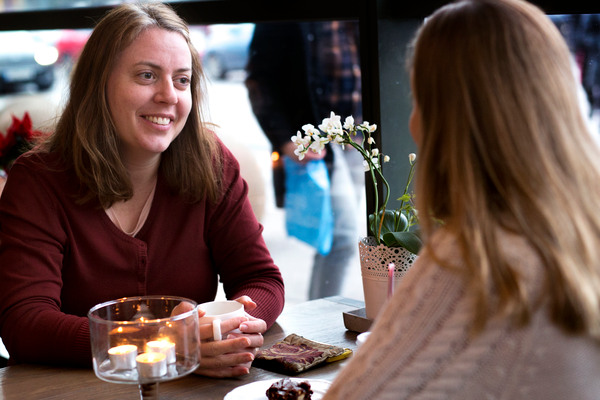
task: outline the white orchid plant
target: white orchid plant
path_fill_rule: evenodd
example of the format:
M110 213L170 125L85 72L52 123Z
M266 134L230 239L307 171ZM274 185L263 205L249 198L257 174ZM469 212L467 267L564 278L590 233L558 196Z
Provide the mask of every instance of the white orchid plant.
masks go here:
M353 116L348 116L342 125L341 117L331 111L330 117L324 119L317 129L311 124L304 125L291 140L297 146L294 152L301 161L309 150L320 154L328 143L338 144L342 146L350 145L362 155L364 160L365 172L369 172L373 183L375 199L375 212L369 215L369 229L378 244L384 244L390 247L402 247L415 254L420 250L422 243L416 228L418 224L418 215L413 203L413 194L408 190L414 175L414 169L416 162L416 156L413 152L409 155L410 169L406 185L402 196L397 199L401 204L396 210L388 210L387 206L390 195L390 186L382 171L382 163L389 162L391 157L382 154L375 145L375 141L372 135L377 129L377 125L365 122L356 125ZM383 183L385 190L384 198L380 205L378 185L379 180ZM357 133L361 133L362 140L357 139Z

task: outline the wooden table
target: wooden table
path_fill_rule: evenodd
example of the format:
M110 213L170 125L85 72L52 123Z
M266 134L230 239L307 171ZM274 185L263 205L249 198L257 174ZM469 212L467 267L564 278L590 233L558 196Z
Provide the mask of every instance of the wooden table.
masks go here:
M0 369L0 398L7 400L37 399L52 400L67 400L116 399L123 400L139 398L137 385L107 383L97 378L91 369L72 369L32 365L18 365ZM364 306L362 302L340 297L331 297L298 304L287 307L277 321L265 335L265 348L294 332L308 339L349 348L356 350L356 332L348 331L344 326L342 312L351 311ZM237 378L225 379L216 379L190 375L174 381L159 384L160 399L164 400L209 399L222 400L227 393L236 387L260 380L285 377L283 375L253 367L249 375ZM349 360L344 360L315 368L299 375L297 377L332 380Z

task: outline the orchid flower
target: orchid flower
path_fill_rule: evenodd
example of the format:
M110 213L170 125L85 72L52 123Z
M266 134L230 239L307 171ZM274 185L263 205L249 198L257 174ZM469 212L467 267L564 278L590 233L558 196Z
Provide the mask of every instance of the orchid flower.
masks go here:
M302 126L305 136L299 131L291 140L298 146L294 152L301 161L308 150L319 153L324 149L326 144L331 143L337 144L342 146L349 145L355 149L363 156L364 171L370 174L374 189L374 200L375 212L369 215L369 220L373 219L374 223L369 226L378 244L383 238L382 232L400 232L409 234L408 229L413 225L418 224L416 211L412 205L412 195L408 193L409 186L413 177L416 156L413 152L409 156L411 168L403 196L399 198L401 205L397 211L387 211L386 207L390 196L390 186L383 175L381 163L386 163L390 161L390 156L381 154L378 148L374 147L375 141L372 135L377 129L377 125L365 121L356 126L353 116L346 117L342 125L341 117L332 112L328 118L324 118L317 128L310 124ZM381 203L379 199L380 191L378 187L378 183L383 183L385 197ZM362 132L365 140L360 142L354 141L353 137L357 135L358 131ZM390 228L388 219L394 217L394 227ZM406 224L400 227L402 219L398 216L403 217ZM384 220L386 220L384 229ZM404 247L403 243L399 244Z

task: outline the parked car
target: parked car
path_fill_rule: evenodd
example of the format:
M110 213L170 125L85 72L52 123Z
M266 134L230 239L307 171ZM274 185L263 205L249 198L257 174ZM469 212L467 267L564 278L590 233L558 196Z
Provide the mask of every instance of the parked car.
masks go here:
M58 52L56 48L43 40L41 34L37 34L27 31L9 31L0 33L0 93L4 93L13 91L23 84L32 83L36 85L39 90L45 90L50 88L54 82L54 66L58 58Z
M61 30L60 35L56 43L56 47L59 53L59 62L76 62L91 33L91 29L72 30L74 29L64 29L66 30Z
M206 38L204 45L202 58L204 69L209 77L215 79L224 79L229 71L239 70L243 70L246 65L248 57L248 49L254 30L254 24L246 23L242 24L219 24L209 26Z

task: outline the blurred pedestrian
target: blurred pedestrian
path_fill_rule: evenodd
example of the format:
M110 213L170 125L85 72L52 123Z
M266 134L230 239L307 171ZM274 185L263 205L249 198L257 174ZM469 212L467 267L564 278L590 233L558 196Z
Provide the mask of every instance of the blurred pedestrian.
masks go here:
M290 139L300 127L312 121L316 125L333 111L337 114L354 116L357 121L362 120L361 81L358 48L358 23L351 21L274 23L257 24L250 46L246 83L252 108L257 119L275 152L293 162L300 162L293 152L296 148ZM327 164L331 185L331 198L334 220L333 245L328 255L315 253L309 291L309 299L340 295L348 268L358 249L360 204L364 190L364 172L361 156L354 150L343 151L337 146L329 146L320 154L310 152L303 162L323 158ZM280 163L280 168L275 169L273 178L277 206L284 207L285 187L284 171Z

